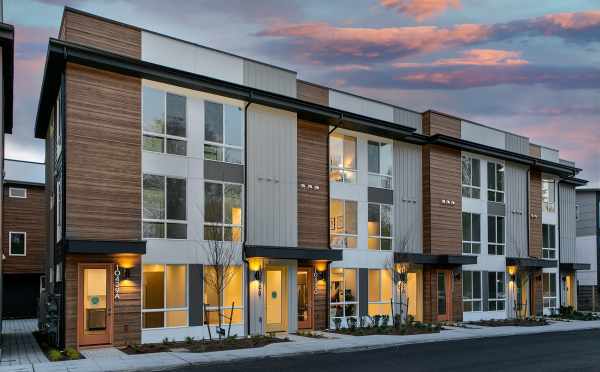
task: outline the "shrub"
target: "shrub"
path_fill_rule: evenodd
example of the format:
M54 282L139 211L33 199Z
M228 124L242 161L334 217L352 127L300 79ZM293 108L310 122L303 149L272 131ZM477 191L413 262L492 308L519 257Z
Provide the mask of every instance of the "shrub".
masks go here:
M356 328L357 323L357 319L355 318L348 318L347 320L348 326L350 329L350 330L354 331Z
M162 341L163 345L169 345L171 343L168 337L165 337Z
M53 349L52 349L48 351L48 359L51 361L58 361L62 359L62 354L59 350Z
M342 322L341 318L334 318L334 322L335 330L339 330L341 326L341 322Z
M194 337L187 336L185 339L185 343L188 344L192 344L194 341Z
M381 317L383 316L379 315L376 315L372 317L373 321L373 327L379 327Z
M81 357L80 353L75 349L73 348L66 348L64 351L64 355L69 359L73 360L76 359L80 359Z
M389 325L389 321L390 317L389 315L383 315L381 321L382 319L382 326L387 326Z

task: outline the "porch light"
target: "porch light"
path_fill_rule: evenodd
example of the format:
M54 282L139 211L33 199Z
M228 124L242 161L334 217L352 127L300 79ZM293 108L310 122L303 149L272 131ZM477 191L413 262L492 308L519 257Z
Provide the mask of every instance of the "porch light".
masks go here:
M131 268L126 268L120 267L121 275L121 280L129 280L131 275Z
M324 281L325 281L326 277L326 272L324 271L316 271L316 278L317 282Z
M260 269L252 272L252 277L254 281L261 281L261 271Z
M509 273L509 280L510 282L514 282L516 279L516 274L512 273L513 274Z

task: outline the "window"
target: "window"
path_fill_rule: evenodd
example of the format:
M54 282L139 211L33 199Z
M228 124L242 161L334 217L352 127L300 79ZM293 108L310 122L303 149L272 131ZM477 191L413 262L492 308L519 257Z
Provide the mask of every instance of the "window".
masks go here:
M334 199L330 199L330 244L331 248L356 248L357 246L358 233L357 228L357 201L349 201Z
M187 282L187 265L182 265L170 264L166 265L158 264L151 264L149 265L143 265L143 303L142 314L143 328L184 327L188 325Z
M466 155L462 155L462 196L467 198L480 199L480 187L481 183L480 178L480 160L475 158L470 157Z
M62 132L63 134L62 110L62 89L60 89L57 95L57 98L55 110L55 123L56 127L55 150L55 161L58 162L60 158L62 153L63 139Z
M368 316L381 315L391 315L391 300L393 297L393 288L392 279L389 271L385 269L381 270L368 270Z
M331 270L330 309L331 318L340 318L355 317L359 314L357 310L358 304L358 300L357 269L349 269L335 268Z
M62 179L59 174L56 184L56 242L60 242L62 239L63 212L62 204L63 200L62 195L63 197Z
M387 251L392 250L393 233L392 228L393 221L392 214L392 205L382 204L368 203L368 248L371 250L385 250Z
M204 266L204 303L206 307L207 314L207 318L204 323L212 325L218 324L218 318L220 313L222 318L222 324L228 324L231 316L231 324L238 324L243 323L244 318L243 311L244 306L243 299L243 272L241 266L229 267L230 273L223 277L230 278L228 283L224 286L221 301L221 308L219 309L219 300L215 285L216 277L214 268L210 266Z
M370 187L375 187L379 188L392 189L393 152L393 144L388 143L368 141L368 183Z
M27 189L23 188L18 188L10 187L9 190L9 197L12 198L27 198Z
M579 203L576 203L575 207L575 211L576 221L578 221L582 218L580 217L581 211L581 207Z
M163 176L145 174L143 177L143 234L144 238L187 239L186 183L185 179L172 178Z
M488 162L487 172L488 184L488 200L490 201L502 203L504 202L504 166L501 164L492 162Z
M505 272L488 272L488 311L501 311L505 309L506 294L505 293Z
M555 180L543 179L542 182L542 201L543 211L551 213L555 212Z
M481 243L480 234L480 215L476 214L463 212L462 215L462 219L463 253L468 254L480 254Z
M204 159L239 164L243 164L243 120L242 109L239 107L205 101L204 107L205 129Z
M329 155L330 171L330 181L337 182L351 183L353 184L357 182L357 143L354 137L333 134L329 136L330 157Z
M204 205L204 240L242 242L242 185L236 184L223 183L205 182Z
M462 275L463 299L463 311L465 312L482 311L481 278L481 272L471 271L463 271Z
M543 307L545 308L552 309L557 307L556 279L556 273L543 273Z
M505 249L505 221L504 217L500 216L488 216L488 254L493 255L504 255Z
M143 149L148 151L178 155L186 155L187 151L186 132L187 128L186 97L162 91L148 87L144 87L142 100L143 110Z
M556 259L556 242L555 225L542 224L542 230L543 236L542 255L544 259Z
M26 256L26 232L9 232L9 256Z

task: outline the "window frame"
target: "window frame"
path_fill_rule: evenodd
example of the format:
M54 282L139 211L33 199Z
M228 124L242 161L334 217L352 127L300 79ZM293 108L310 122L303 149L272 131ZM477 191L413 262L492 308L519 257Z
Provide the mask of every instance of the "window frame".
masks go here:
M368 149L371 144L377 145L378 151L378 160L380 167L380 173L370 172L367 166L368 180L368 187L372 187L384 189L389 190L393 190L393 159L394 155L393 144L388 142L375 140L367 140L367 164L368 164L370 153ZM392 164L391 175L386 174L381 172L382 145L386 145L390 146L391 150ZM376 179L377 179L377 182L371 182Z
M505 311L506 309L506 272L501 272L490 271L488 274L488 311ZM490 278L491 280L492 276L495 281L495 297L491 297ZM502 282L502 296L499 296L499 286ZM498 308L498 304L502 303L502 309ZM494 309L492 309L492 304L494 304Z
M369 242L367 245L367 249L371 251L394 252L394 209L392 204L368 202L367 205L367 210L371 205L378 206L379 210L379 235L373 235L369 234L368 229L369 220L367 214L367 236L368 242L374 239L378 239L378 248L374 249L370 248ZM382 211L384 207L390 209L390 236L386 236L382 235ZM382 244L380 243L384 240L389 241L390 243L390 249L381 249ZM368 209L367 212L368 215Z
M23 199L27 199L28 195L27 188L17 187L9 187L9 198ZM20 196L14 193L17 190L22 190L24 195Z
M359 288L359 272L358 268L332 268L332 270L342 270L342 275L343 279L341 282L343 285L342 292L344 296L344 301L333 302L330 294L329 303L329 313L331 321L336 318L343 319L354 318L358 320L359 315L359 295L360 297ZM350 301L346 301L346 270L353 270L355 274L355 285L356 295L354 300ZM333 307L334 308L338 306L341 306L343 311L343 316L334 316L332 312ZM355 315L346 315L346 307L349 305L355 305ZM332 287L333 275L331 275L330 282L330 288Z
M505 216L495 215L488 215L488 232L487 237L488 255L503 256L506 252L506 220ZM498 222L501 218L503 227L502 232L503 230L502 242L498 242ZM494 226L495 241L491 241L490 236L490 226ZM493 220L493 224L489 224L491 220ZM491 247L495 247L492 253ZM501 252L499 253L500 248Z
M461 191L462 197L480 200L481 198L481 159L465 154L461 154ZM479 185L474 185L473 181L474 179L473 172L474 166L474 162L477 162L477 166L479 170L479 177L478 181ZM470 175L470 183L465 183L465 165L467 161L471 172ZM477 191L477 196L473 196L475 191Z
M183 328L189 327L189 308L190 304L189 297L189 264L167 264L159 263L157 264L146 263L142 264L141 293L141 329L144 330L170 329ZM159 309L145 309L144 306L145 302L144 295L144 265L154 265L163 266L163 308ZM185 295L186 307L171 308L167 307L167 266L184 266L186 271L185 284ZM166 315L167 317L167 312L173 312L175 311L186 311L188 315L186 318L186 324L179 326L166 326L167 322ZM162 311L163 315L163 327L144 328L144 313L157 313Z
M358 139L357 137L345 134L332 134L329 137L328 141L329 149L329 181L332 182L338 183L357 184L359 175L358 160L359 160L358 147ZM342 167L333 164L332 157L332 149L331 142L332 138L341 138L342 142L342 151L341 155ZM344 147L346 138L352 139L354 146L354 168L347 168L344 166L345 162L345 154ZM341 180L335 179L333 175L336 172L340 172L342 176ZM348 176L349 173L353 176Z
M390 302L391 299L393 301L394 291L393 281L390 275L388 270L384 269L368 269L368 279L370 283L370 275L372 271L376 271L379 275L378 274L379 279L378 296L379 300L375 301L371 301L370 284L369 282L367 288L367 298L368 308L372 305L391 305ZM389 290L392 297L388 301L383 298L384 296L383 284L384 278L383 280L384 275L388 275L390 286ZM371 315L369 309L368 309L367 313L371 316L375 315L391 315L392 311L390 306L389 312L383 313L373 314Z
M188 230L187 232L189 214L188 211L188 197L187 193L188 191L187 178L183 177L174 177L151 173L142 173L142 235L143 239L173 240L188 240ZM144 176L155 176L163 178L164 192L164 219L153 219L144 217ZM176 220L167 218L168 200L167 180L169 179L183 180L185 183L185 216L186 216L185 220ZM163 237L147 237L144 233L144 223L163 223ZM169 224L177 224L186 226L186 238L168 238L167 233Z
M244 289L246 285L245 280L244 270L242 265L232 265L231 267L235 268L239 270L239 276L241 281L240 290L241 306L234 306L233 310L240 310L241 315L241 323L232 323L232 325L237 325L244 324L246 319L246 315L244 311ZM228 319L225 319L225 310L231 310L231 306L225 304L225 290L220 294L221 298L221 309L219 310L219 306L205 306L206 311L207 315L210 312L219 311L219 315L223 317L222 322L223 326L228 323ZM202 301L204 306L204 299L207 292L206 283L204 277L207 272L207 266L211 265L209 265L203 264L203 276ZM203 319L203 326L211 326L218 325L218 323L209 323L209 319Z
M336 228L332 229L332 221L335 226L335 216L330 216L329 220L330 226L329 232L330 244L330 248L335 249L357 249L358 245L358 240L359 236L358 231L358 202L354 200L338 199L334 198L330 198L330 204L335 201L339 201L343 203L344 230L346 230L347 222L347 203L356 203L356 213L355 217L356 225L356 234L350 234L345 232L341 233L334 232ZM343 246L335 246L331 243L333 243L335 237L340 237L343 242ZM348 238L354 238L356 243L355 245L351 247L347 245Z
M231 182L210 180L206 180L202 183L204 184L203 193L203 197L202 236L203 240L207 242L205 231L207 226L221 227L222 242L240 243L244 241L244 206L245 208L244 200L244 184ZM222 223L211 222L207 222L205 210L206 204L206 183L218 184L221 185L222 195L222 207L221 209ZM227 185L240 186L241 223L240 225L234 224L226 224L225 222L225 186ZM225 240L225 228L232 228L232 234L235 227L240 229L240 241L230 240Z
M9 256L23 257L27 256L27 232L15 231L10 231L9 234ZM13 246L12 237L14 235L23 235L23 254L13 253Z
M245 135L245 121L244 108L234 105L208 100L203 100L203 106L204 114L203 121L204 125L203 132L203 159L222 163L240 165L245 165L244 137ZM222 133L223 143L206 140L206 102L213 104L221 105L222 115ZM226 106L236 108L241 111L241 131L240 135L241 141L241 146L226 144L226 135L227 131L225 126L227 121L225 120ZM208 159L205 157L206 145L222 149L221 150L222 154L222 160ZM240 163L227 161L225 155L226 149L239 150L241 155L240 158Z
M463 211L461 215L461 223L462 245L462 255L477 255L481 254L481 214L477 213ZM469 215L471 231L470 230L471 240L465 240L464 231L464 226L462 226L464 219L465 214ZM472 240L473 236L473 231L475 231L473 227L473 216L475 215L479 216L479 240ZM478 252L473 252L473 247L475 244L478 245ZM466 251L465 248L466 245L470 247L469 251Z
M551 310L552 309L556 309L558 304L557 299L557 293L558 291L556 282L557 278L557 273L551 272L542 272L542 282L543 304L543 308ZM547 293L546 289L546 285L551 285L551 283L554 283L554 291L553 296L550 292L552 287L550 286ZM552 306L552 302L554 302L554 306ZM548 293L551 296L547 296Z
M557 259L556 234L556 225L552 224L542 224L542 259L555 260ZM545 245L552 245L549 243L553 243L552 247Z
M542 207L544 212L549 213L556 213L556 189L557 184L554 179L542 178Z
M499 184L499 179L498 174L505 171L505 164L495 161L487 161L487 178L488 182L487 189L487 200L490 201L500 203L505 203L505 177L502 177L502 185ZM489 183L490 177L490 166L494 168L493 177L493 185ZM494 195L494 199L492 200L489 195ZM499 196L501 196L501 200L497 200Z
M176 93L149 85L142 85L141 113L142 139L142 151L150 153L176 156L187 157L188 155L188 141L187 137L189 133L188 100L186 95ZM145 130L144 125L144 89L147 88L152 89L159 92L163 95L164 129L163 133L150 132ZM186 136L184 137L168 134L168 130L167 128L168 124L167 119L168 115L167 108L167 97L169 94L185 98L186 105L185 106L185 126ZM144 144L145 137L162 138L162 151L159 152L145 149ZM181 154L171 153L167 151L167 144L169 139L177 141L183 141L185 144L185 154Z
M482 278L481 271L462 271L462 292L463 308L463 312L483 312L483 295ZM470 274L471 286L471 297L465 296L465 286L464 284L468 273ZM479 278L479 297L474 297L474 273L478 274ZM480 309L474 309L473 305L478 303ZM470 304L470 310L467 310L466 304Z

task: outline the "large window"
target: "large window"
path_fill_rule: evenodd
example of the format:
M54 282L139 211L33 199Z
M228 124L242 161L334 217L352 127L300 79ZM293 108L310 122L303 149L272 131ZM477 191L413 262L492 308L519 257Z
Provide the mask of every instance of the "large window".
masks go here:
M555 181L551 179L542 179L542 201L543 211L553 213L551 212L555 212Z
M242 238L242 185L238 184L205 182L204 205L204 240L241 242Z
M371 250L393 250L393 216L392 218L393 209L391 205L384 204L368 203L368 248Z
M543 238L542 245L542 255L544 259L556 259L556 242L555 225L543 224L542 227Z
M463 212L462 215L462 237L463 253L468 254L480 254L481 250L480 214L478 214Z
M488 254L493 255L504 255L505 251L505 218L501 216L488 216Z
M186 155L187 151L186 132L187 128L186 97L162 91L148 87L144 87L142 100L143 112L143 149L148 151L180 155Z
M481 311L482 309L481 272L471 271L463 271L462 276L463 298L463 311L466 312Z
M358 288L357 269L349 269L335 268L331 270L330 309L331 318L345 318L352 317L356 318L358 314Z
M238 324L243 323L244 316L243 311L244 306L243 299L243 272L241 266L229 267L230 272L222 277L229 279L225 286L216 284L216 277L214 268L209 266L204 266L204 303L206 307L207 315L208 319L205 319L205 324L213 325L218 323L219 314L221 314L222 320L222 324L228 324L231 317L231 324ZM221 307L219 310L219 294L217 289L223 287L221 302Z
M333 248L356 248L357 246L358 233L357 226L357 201L351 201L341 200L335 199L330 199L330 246Z
M392 189L393 154L393 144L388 143L368 141L368 183L370 187L375 187L379 188Z
M26 256L26 232L9 232L9 256Z
M488 272L488 311L501 311L505 309L506 294L505 293L505 272Z
M143 306L142 310L143 328L184 327L188 325L187 280L187 265L173 265L151 264L149 265L143 265L143 287L142 285Z
M144 174L143 179L143 234L144 238L156 238L183 239L187 239L186 183L186 179L173 178L162 176Z
M62 239L63 217L63 197L62 178L60 173L57 177L56 186L56 242L60 242Z
M504 165L497 163L492 162L488 162L487 170L488 188L488 200L490 201L502 203L504 202Z
M368 270L368 312L369 316L380 315L387 315L391 314L391 300L393 297L393 287L391 275L389 271L385 269L381 270Z
M480 188L481 184L480 175L480 160L466 155L462 155L462 196L467 198L480 199L480 195L481 191Z
M357 183L357 142L355 137L333 134L329 138L329 147L330 181L336 182L353 183Z
M239 107L223 104L205 101L205 133L204 158L208 160L221 161L229 163L243 164L243 152L244 134L242 109Z
M63 144L63 132L62 109L62 87L57 94L57 98L55 110L55 123L56 127L55 150L55 161L58 162L61 157Z
M543 308L553 309L557 307L557 302L556 279L556 273L543 273Z

